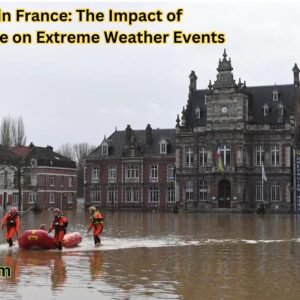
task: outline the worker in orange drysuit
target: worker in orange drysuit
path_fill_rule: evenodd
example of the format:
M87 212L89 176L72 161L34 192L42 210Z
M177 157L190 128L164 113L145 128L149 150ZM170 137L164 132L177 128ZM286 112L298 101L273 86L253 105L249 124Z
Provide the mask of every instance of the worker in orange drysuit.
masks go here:
M16 234L18 236L20 232L20 220L18 212L16 208L15 207L11 208L9 212L4 215L1 226L2 230L6 225L6 239L10 248L13 244L13 240L12 242L13 236Z
M54 240L59 250L63 249L62 248L62 243L64 236L66 232L66 229L68 225L68 220L57 207L53 211L54 215L54 219L52 223L48 232L50 233L54 228L55 231Z
M99 244L101 243L100 236L103 230L103 217L101 213L93 206L91 206L90 208L89 206L90 218L90 224L88 228L88 233L93 228L94 241L95 245Z

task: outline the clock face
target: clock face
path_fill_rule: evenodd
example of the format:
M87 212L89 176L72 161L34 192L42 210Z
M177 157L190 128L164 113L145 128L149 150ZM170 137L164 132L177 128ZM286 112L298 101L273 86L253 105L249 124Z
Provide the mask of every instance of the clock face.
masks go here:
M226 106L223 106L221 109L222 113L226 113L228 110Z

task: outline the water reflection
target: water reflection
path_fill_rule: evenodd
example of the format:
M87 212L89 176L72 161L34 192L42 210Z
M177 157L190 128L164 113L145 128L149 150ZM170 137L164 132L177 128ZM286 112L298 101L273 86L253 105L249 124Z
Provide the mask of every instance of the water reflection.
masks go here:
M103 262L103 257L100 251L93 251L89 256L89 265L91 277L92 282L93 281L100 278L102 274Z
M96 248L91 237L86 234L88 215L75 213L69 215L70 225L69 231L80 231L83 236L83 241L79 248L47 251L23 251L14 246L12 250L3 242L0 246L0 264L13 267L12 278L6 280L0 279L0 297L8 300L7 291L11 292L11 298L33 299L30 292L37 291L46 299L83 299L88 297L92 299L208 299L300 299L300 289L298 285L300 270L300 221L293 216L277 215L259 217L255 215L193 214L122 213L116 212L105 216L105 229L100 247ZM41 223L41 219L47 219L47 214L38 215L35 222L33 216L23 220L22 226L34 228Z

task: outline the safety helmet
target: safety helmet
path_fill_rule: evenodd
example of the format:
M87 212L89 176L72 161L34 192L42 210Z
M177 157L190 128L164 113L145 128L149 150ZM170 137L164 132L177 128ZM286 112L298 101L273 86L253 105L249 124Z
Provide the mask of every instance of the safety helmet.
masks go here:
M92 213L95 211L96 211L96 207L92 206L90 207L89 208L89 212Z
M53 213L55 216L59 216L63 214L62 213L60 209L59 208L55 208L54 210L53 208Z
M17 208L16 207L12 207L10 210L10 212L16 214L17 212Z

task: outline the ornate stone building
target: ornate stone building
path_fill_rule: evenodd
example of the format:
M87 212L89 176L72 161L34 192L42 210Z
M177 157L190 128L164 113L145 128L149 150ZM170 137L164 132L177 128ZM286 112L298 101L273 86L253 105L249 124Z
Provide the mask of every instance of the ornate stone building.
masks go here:
M187 105L183 108L181 118L177 115L176 136L176 199L184 207L188 209L206 210L213 209L239 210L243 211L255 209L260 202L264 201L268 210L275 211L290 212L292 208L293 195L292 180L293 174L292 161L295 127L295 122L300 125L299 100L299 83L299 70L296 64L293 69L294 77L294 84L247 87L239 78L238 84L233 78L231 61L224 50L223 58L219 60L217 77L214 83L209 82L208 88L204 90L197 90L196 83L198 78L193 70L189 77L190 81ZM219 168L217 157L217 149L224 165L223 172ZM264 165L267 181L262 180L262 169Z

